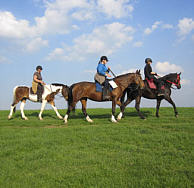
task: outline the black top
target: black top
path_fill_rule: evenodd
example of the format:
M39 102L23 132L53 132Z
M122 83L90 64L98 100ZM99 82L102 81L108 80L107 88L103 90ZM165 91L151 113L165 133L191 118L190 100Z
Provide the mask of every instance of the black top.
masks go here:
M145 69L144 67L144 72L145 78L146 78L150 79L154 77L155 76L151 74L152 70L152 68L150 64L146 64Z

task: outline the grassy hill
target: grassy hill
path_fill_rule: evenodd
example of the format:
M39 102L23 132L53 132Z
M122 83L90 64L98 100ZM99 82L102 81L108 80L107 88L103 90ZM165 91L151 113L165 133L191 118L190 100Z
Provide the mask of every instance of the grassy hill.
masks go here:
M53 110L46 110L43 114L44 121L38 121L38 110L25 110L26 115L30 121L23 121L18 110L12 119L7 121L8 111L0 111L0 187L105 187L194 187L194 108L178 108L179 113L179 117L175 118L172 108L160 108L160 118L155 118L155 108L142 108L142 112L146 116L147 120L141 120L138 116L134 108L126 108L125 118L116 124L110 122L111 109L88 109L89 116L94 120L93 124L86 122L80 110L77 110L75 115L70 116L68 125L64 125L63 121L58 119ZM60 113L64 115L66 111L60 109Z

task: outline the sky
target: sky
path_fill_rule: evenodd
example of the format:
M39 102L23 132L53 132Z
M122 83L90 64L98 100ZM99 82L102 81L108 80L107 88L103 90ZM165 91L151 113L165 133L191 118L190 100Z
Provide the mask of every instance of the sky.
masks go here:
M152 69L160 75L164 75L170 73L181 72L181 90L172 90L172 98L178 107L194 107L194 79L193 75L194 67L194 0L99 0L11 0L13 1L0 0L0 92L0 110L9 110L13 97L13 87L23 85L31 87L33 74L37 65L41 65L43 68L42 75L43 79L47 84L56 83L62 83L68 85L82 81L89 81L93 82L96 69L99 60L102 55L106 55L109 60L108 65L117 76L127 72L132 72L137 69L141 69L142 73L145 65L144 59L148 57L153 59ZM112 107L110 102L103 103L89 102L88 108L107 107ZM155 107L157 102L142 98L141 107ZM56 96L56 106L61 109L66 108L66 102L60 96ZM41 104L27 102L25 109L39 109ZM171 106L168 103L163 101L161 106ZM128 106L130 107L134 106L134 102Z

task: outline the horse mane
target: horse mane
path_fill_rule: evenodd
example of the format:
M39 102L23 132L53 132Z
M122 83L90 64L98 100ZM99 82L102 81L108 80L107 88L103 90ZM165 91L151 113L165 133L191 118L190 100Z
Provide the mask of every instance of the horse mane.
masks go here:
M136 74L134 73L125 73L127 74L123 74L116 77L113 79L118 78L128 76L130 74Z
M165 80L166 80L173 77L174 76L178 74L176 73L170 73L158 79Z
M63 86L68 87L68 86L63 84L57 83L53 83L50 85L59 86Z

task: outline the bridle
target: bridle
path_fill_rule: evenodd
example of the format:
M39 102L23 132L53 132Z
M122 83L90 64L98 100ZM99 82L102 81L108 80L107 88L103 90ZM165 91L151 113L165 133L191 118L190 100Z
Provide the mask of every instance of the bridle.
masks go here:
M175 81L176 82L172 82L168 80L166 80L167 82L173 85L178 86L180 85L180 75L178 74L177 73L177 77ZM175 89L176 88L171 87L171 88Z

